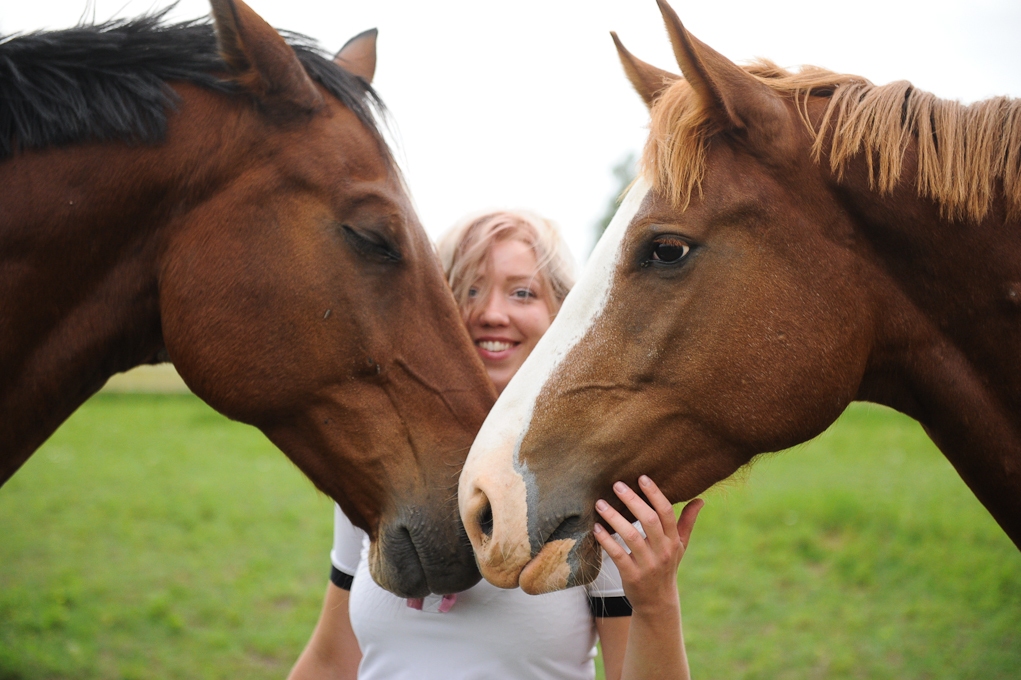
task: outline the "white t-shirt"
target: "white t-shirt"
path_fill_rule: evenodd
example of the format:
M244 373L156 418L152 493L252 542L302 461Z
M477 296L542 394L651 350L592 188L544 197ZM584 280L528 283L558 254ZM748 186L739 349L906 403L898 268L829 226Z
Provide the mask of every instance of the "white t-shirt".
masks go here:
M438 613L440 595L426 597L421 611L408 607L406 601L379 587L372 579L367 566L368 536L352 524L337 506L335 510L335 538L330 560L338 571L354 576L350 599L350 620L363 655L358 675L360 680L491 680L495 679L590 680L595 677L596 629L588 598L624 597L618 570L604 552L601 573L593 583L534 597L518 589L500 589L484 581L459 595L450 612Z

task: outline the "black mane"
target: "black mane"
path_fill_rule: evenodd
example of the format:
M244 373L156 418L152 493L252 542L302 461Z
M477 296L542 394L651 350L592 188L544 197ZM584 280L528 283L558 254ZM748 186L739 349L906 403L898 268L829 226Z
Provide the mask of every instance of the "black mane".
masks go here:
M165 135L168 109L174 107L177 97L166 81L182 80L225 93L238 93L237 85L216 75L229 71L218 53L215 33L208 19L166 25L163 21L167 9L138 18L0 38L0 161L24 149L36 149L85 141L121 140L131 143L158 143ZM297 33L281 32L310 76L346 106L378 137L374 113L384 114L383 104L369 84L334 64L314 41Z

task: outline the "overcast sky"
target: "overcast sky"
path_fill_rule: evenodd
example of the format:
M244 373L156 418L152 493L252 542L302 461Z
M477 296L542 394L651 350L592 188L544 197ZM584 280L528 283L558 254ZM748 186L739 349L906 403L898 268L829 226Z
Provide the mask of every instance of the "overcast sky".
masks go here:
M615 187L610 168L628 153L641 149L648 113L625 79L608 33L613 29L636 56L668 70L677 71L654 0L361 0L251 0L250 5L273 25L311 35L332 53L352 36L372 26L380 29L375 85L394 116L398 149L422 222L435 237L465 213L495 207L528 207L560 223L577 258L582 261L592 246L592 230ZM971 101L995 95L1021 96L1021 2L1014 0L859 0L832 4L823 0L722 1L713 3L676 0L673 6L692 33L738 63L763 56L785 66L811 64L866 77L878 84L905 79L942 97ZM47 0L36 2L7 0L0 14L0 34L72 26L86 11L86 0ZM86 14L99 20L132 16L169 3L144 0L96 0ZM173 16L184 20L209 13L203 0L181 0Z

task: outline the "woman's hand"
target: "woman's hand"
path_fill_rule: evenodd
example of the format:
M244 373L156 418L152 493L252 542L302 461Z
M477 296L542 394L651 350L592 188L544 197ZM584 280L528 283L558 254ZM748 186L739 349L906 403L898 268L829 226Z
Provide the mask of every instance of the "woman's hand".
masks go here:
M640 522L646 534L643 539L640 532L619 513L603 500L596 502L596 509L612 530L617 532L630 550L630 554L597 522L594 528L594 536L616 565L620 573L626 595L635 609L646 608L677 607L677 569L687 547L696 518L704 503L700 498L687 503L676 523L671 504L649 477L644 475L639 478L639 484L649 503L622 482L614 484L614 492Z
M608 525L620 535L630 551L625 550L604 527L596 522L594 529L595 538L618 567L625 593L632 605L633 611L629 627L621 677L625 680L686 680L690 677L682 631L680 605L677 588L677 569L687 547L697 515L704 504L701 499L692 500L683 509L679 519L675 522L672 506L651 479L643 475L638 482L649 503L620 481L614 485L614 492L641 523L645 537L619 513L603 500L596 502L596 510Z

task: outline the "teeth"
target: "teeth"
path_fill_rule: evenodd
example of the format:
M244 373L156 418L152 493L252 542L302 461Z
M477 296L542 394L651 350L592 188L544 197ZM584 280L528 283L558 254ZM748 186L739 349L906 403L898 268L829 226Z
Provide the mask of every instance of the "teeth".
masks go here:
M512 344L508 342L492 341L478 341L478 346L487 351L496 352L504 351L511 348Z

